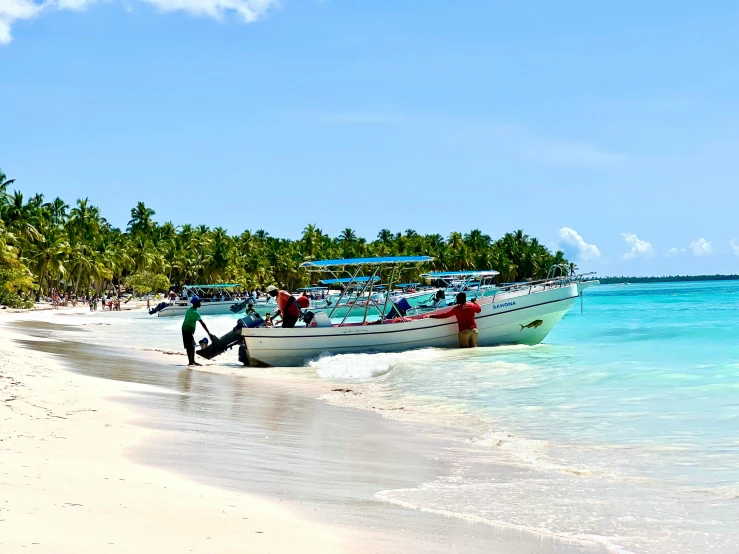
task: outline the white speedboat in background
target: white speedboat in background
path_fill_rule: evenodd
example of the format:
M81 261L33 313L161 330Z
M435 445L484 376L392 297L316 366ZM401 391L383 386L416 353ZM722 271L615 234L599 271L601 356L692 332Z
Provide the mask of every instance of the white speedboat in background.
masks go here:
M160 317L184 316L190 305L190 299L194 296L198 296L202 302L199 311L202 315L216 315L234 313L243 310L245 306L235 312L231 307L236 307L244 301L237 292L241 285L235 284L215 284L211 285L184 285L182 294L176 298L164 301L149 311L150 315L156 315Z

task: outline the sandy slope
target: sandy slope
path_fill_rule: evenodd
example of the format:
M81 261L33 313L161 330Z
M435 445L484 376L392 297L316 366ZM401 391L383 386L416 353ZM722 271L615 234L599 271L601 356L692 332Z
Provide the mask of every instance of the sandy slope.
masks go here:
M0 516L0 552L89 553L120 552L221 552L344 552L349 531L301 520L277 503L201 485L159 469L138 465L125 459L123 452L146 437L150 432L130 424L134 415L119 403L106 399L135 390L138 386L75 375L58 369L51 357L13 345L12 332L0 322Z

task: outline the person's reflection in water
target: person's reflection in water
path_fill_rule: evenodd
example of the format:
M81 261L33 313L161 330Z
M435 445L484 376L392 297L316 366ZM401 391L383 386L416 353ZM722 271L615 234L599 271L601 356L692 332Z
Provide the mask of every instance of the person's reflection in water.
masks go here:
M177 379L179 391L181 392L180 397L180 406L183 411L187 411L189 408L190 395L192 383L192 377L193 371L186 369L179 372Z

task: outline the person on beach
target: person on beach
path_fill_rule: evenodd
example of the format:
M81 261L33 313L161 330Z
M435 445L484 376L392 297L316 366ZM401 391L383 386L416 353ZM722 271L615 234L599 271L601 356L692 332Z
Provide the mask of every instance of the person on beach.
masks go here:
M93 301L93 311L97 312L97 307L98 303L97 296L96 296Z
M425 318L440 319L444 319L452 317L456 317L458 325L458 339L460 348L475 348L478 344L478 332L474 314L482 312L480 307L476 302L475 298L469 303L464 292L457 293L455 306L439 314L432 314L425 316Z
M182 327L182 331L183 345L186 351L188 359L188 366L201 366L195 360L195 350L196 344L194 338L194 334L196 330L196 323L199 322L210 338L214 342L218 339L210 332L204 323L198 310L201 305L200 298L195 294L190 300L191 305L186 312Z
M300 311L294 297L288 291L282 290L278 290L275 286L270 285L267 290L267 294L276 300L279 309L275 313L275 317L282 315L282 328L294 328L300 315Z

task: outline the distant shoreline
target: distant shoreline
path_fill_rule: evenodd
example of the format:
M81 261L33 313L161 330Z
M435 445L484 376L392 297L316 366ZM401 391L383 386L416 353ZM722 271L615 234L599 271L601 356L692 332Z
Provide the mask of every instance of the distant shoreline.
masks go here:
M714 275L697 275L649 277L609 277L599 278L600 284L646 283L681 282L716 281L724 281L739 280L739 275L735 274L723 275L718 274Z

